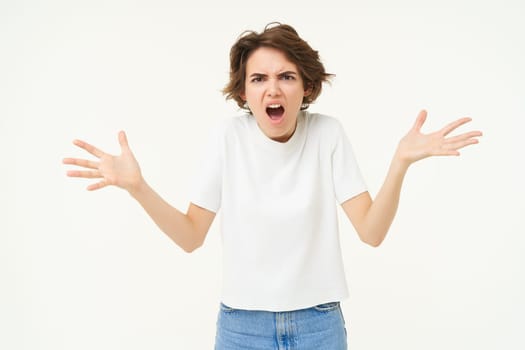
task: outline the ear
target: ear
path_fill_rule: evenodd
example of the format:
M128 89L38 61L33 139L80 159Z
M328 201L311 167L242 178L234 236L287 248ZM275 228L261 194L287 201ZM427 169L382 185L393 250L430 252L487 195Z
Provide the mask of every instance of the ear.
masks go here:
M311 95L311 94L313 90L312 86L310 85L312 84L308 84L308 85L304 91L304 96L306 97L310 95Z
M239 94L240 98L244 101L246 102L246 94L243 92Z

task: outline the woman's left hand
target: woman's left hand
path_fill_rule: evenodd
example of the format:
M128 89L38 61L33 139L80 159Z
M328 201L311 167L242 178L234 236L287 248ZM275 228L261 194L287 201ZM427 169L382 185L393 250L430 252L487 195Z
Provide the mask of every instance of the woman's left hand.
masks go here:
M395 157L405 165L407 166L421 159L432 156L457 156L461 154L457 150L467 146L478 143L477 137L483 136L480 131L472 131L455 136L447 137L448 134L460 126L471 121L471 118L462 118L452 122L439 130L428 134L421 133L421 128L425 121L428 113L423 109L419 114L412 128L400 141L397 149Z

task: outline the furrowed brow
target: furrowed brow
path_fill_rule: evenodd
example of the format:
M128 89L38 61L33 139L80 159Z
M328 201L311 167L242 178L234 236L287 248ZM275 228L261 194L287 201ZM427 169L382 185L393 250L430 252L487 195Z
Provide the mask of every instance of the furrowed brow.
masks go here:
M298 74L294 71L286 71L278 74L280 75L278 76L291 75L296 75Z
M253 73L249 76L250 78L255 77L267 77L267 75L266 74L258 73Z

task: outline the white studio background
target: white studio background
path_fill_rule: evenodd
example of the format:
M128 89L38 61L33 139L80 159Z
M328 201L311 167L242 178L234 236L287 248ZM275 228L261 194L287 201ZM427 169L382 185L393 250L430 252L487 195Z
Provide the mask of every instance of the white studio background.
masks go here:
M320 53L328 71L338 75L311 109L338 117L346 128L372 195L377 193L399 138L410 128L420 108L430 112L424 130L431 131L461 116L471 116L475 120L461 130L480 129L485 133L480 144L463 150L461 157L425 160L414 165L407 174L398 215L384 244L376 249L361 244L348 221L341 216L341 234L351 298L343 303L351 349L524 349L525 277L523 206L524 185L522 130L525 113L525 6L520 0L488 1L349 1L316 3L269 1L262 3L233 2L117 1L1 1L0 6L0 272L0 349L212 349L221 285L221 254L219 225L215 221L203 247L188 255L162 234L129 195L114 187L95 192L84 191L89 181L66 178L62 157L87 156L70 143L75 138L84 139L107 151L118 153L117 131L124 129L149 183L174 206L186 211L189 186L206 134L215 122L240 113L232 102L225 102L220 90L227 81L229 48L244 29L261 30L267 22L278 21L291 24Z

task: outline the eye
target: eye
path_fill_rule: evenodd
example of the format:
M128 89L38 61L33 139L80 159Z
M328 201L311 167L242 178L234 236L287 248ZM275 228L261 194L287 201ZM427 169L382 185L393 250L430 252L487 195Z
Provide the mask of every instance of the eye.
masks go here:
M284 74L281 78L284 80L295 80L295 76L293 75L288 74Z
M253 83L260 82L263 80L261 76L257 76L253 77L250 81Z

